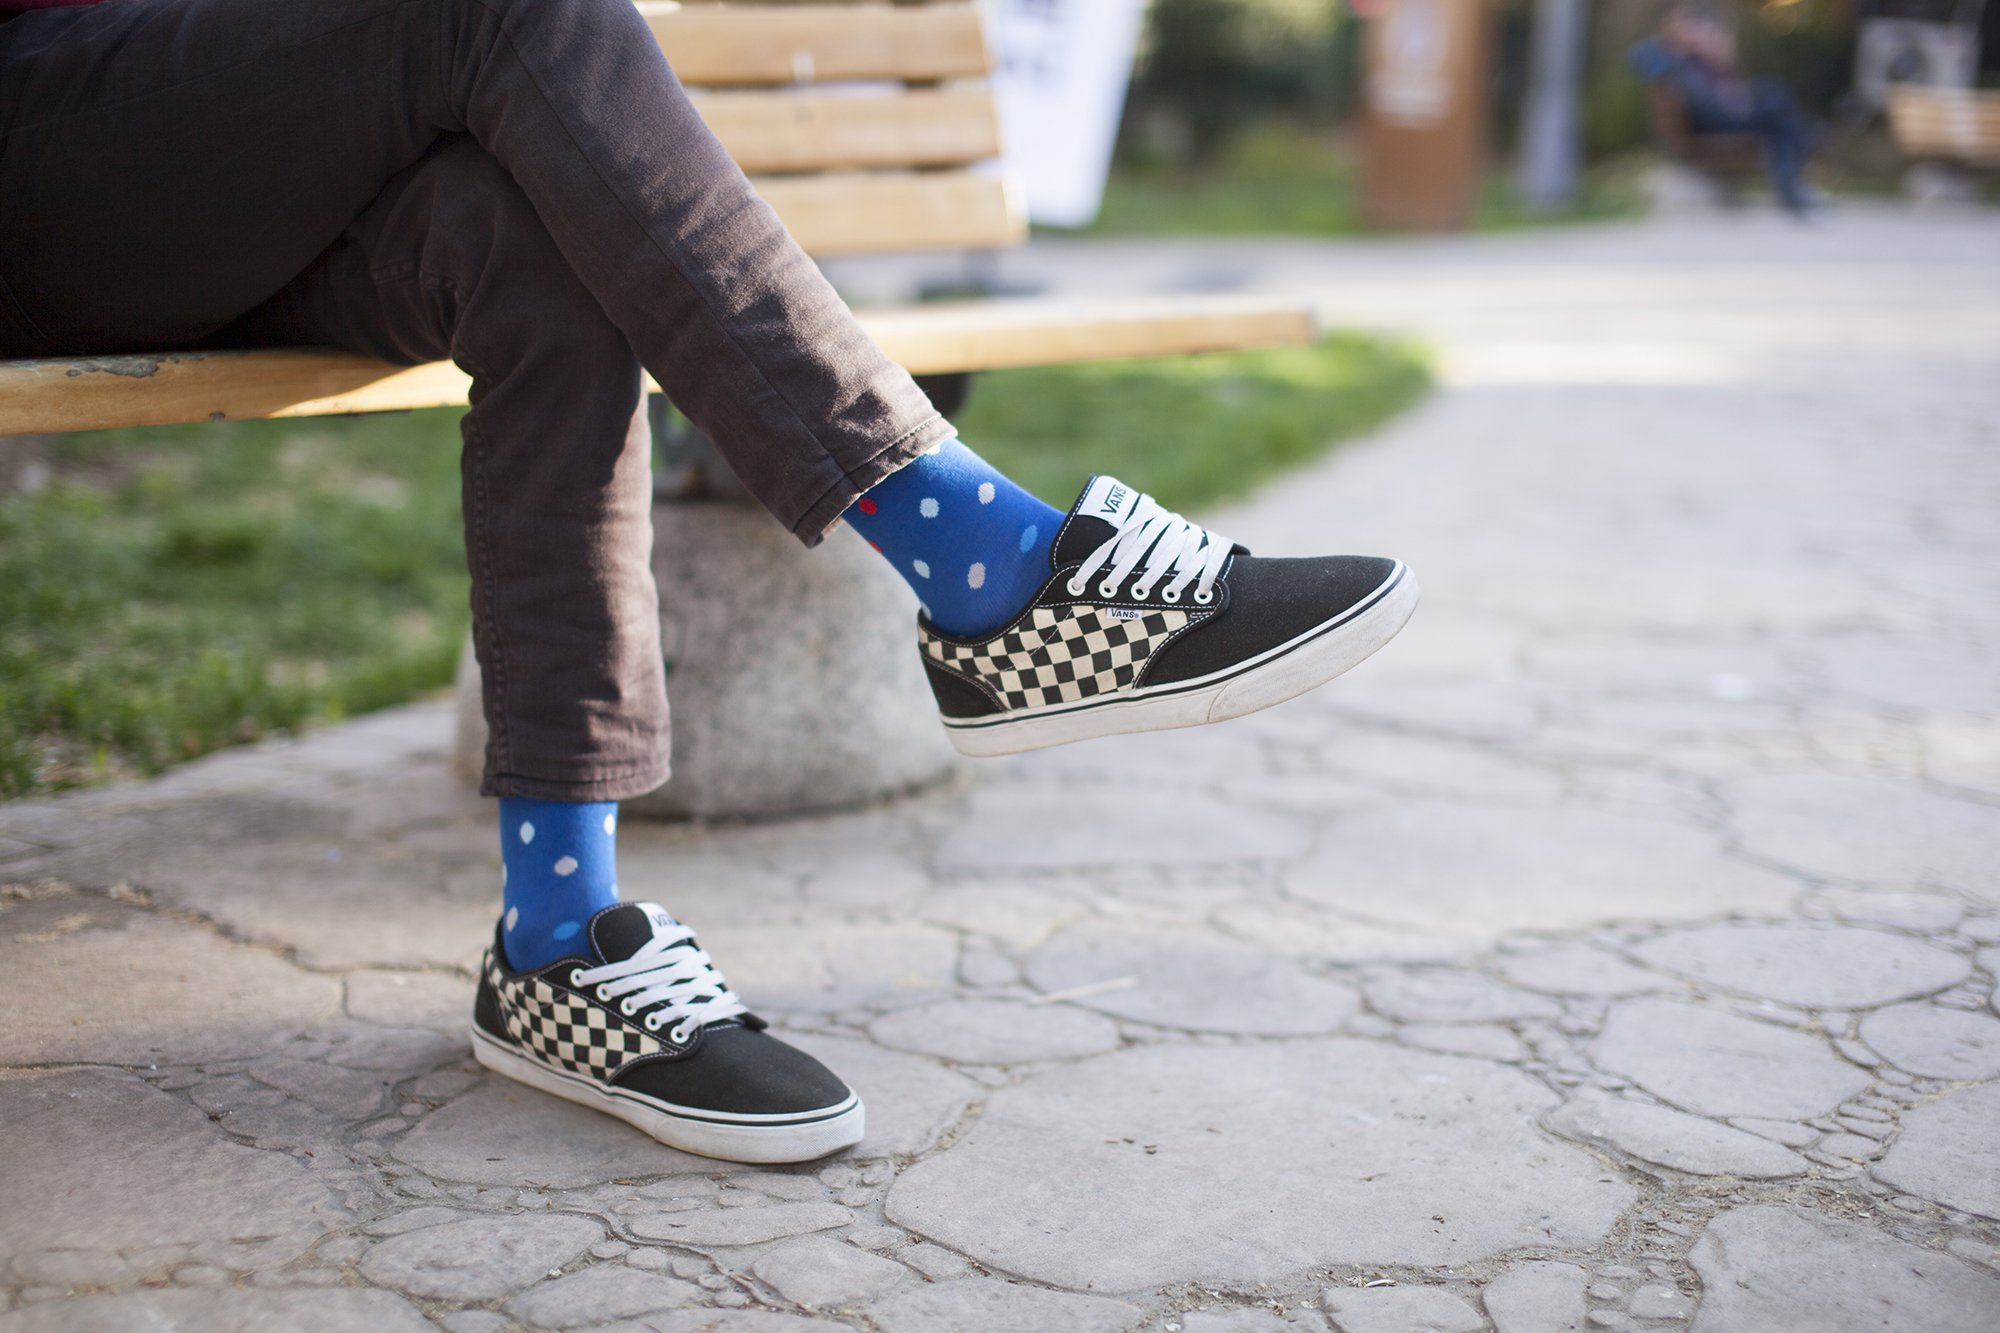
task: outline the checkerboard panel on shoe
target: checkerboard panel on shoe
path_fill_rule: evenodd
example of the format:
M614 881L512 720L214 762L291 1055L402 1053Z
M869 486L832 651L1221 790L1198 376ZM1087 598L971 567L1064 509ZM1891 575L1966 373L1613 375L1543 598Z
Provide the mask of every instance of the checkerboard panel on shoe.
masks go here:
M1152 655L1170 638L1199 616L1179 610L1150 610L1129 618L1112 615L1115 609L1087 604L1055 608L1037 607L1023 623L982 644L957 644L925 631L923 649L935 662L990 686L1008 710L1072 702L1130 687Z
M489 958L488 975L498 997L500 1010L508 1037L555 1064L602 1081L630 1060L663 1050L661 1042L580 995L552 985L536 976L508 979Z

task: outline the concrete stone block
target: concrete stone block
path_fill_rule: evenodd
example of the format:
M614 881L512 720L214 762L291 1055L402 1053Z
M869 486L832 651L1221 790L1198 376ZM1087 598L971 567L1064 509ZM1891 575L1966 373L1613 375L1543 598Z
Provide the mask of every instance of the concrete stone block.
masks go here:
M760 509L736 503L685 501L656 506L654 554L672 713L672 779L655 793L624 803L628 815L659 818L780 816L854 806L942 782L958 771L959 761L944 736L916 647L913 600L905 584L850 529L840 528L809 552ZM485 736L477 666L467 649L458 675L456 763L462 774L476 775L483 763Z

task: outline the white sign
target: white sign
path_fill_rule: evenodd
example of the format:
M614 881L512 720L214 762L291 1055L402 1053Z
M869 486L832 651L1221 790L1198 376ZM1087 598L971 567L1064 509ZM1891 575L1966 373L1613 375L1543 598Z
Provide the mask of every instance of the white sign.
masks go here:
M1001 121L1004 170L1024 183L1028 213L1033 221L1056 226L1084 226L1094 219L1099 207L1138 40L1146 0L987 0L989 32L996 56L994 86Z

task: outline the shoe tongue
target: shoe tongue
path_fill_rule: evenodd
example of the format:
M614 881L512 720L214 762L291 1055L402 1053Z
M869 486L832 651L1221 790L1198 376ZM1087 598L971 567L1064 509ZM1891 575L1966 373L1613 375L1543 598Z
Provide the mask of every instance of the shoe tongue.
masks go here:
M1051 555L1053 567L1058 569L1080 561L1115 534L1136 506L1141 493L1107 474L1092 477L1072 507Z
M602 963L621 962L629 959L658 932L676 927L678 923L658 904L640 902L618 904L601 910L590 919L587 933Z

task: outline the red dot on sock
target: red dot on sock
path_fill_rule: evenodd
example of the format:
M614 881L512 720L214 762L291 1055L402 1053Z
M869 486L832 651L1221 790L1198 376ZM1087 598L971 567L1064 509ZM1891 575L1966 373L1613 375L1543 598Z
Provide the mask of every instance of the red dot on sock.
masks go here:
M857 507L863 514L872 515L878 511L878 505L871 499L864 497L857 501Z
M870 540L868 543L873 549L879 553L883 552L882 546L877 542Z

